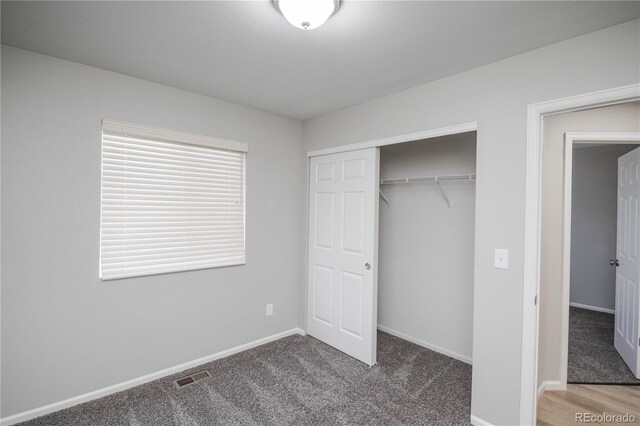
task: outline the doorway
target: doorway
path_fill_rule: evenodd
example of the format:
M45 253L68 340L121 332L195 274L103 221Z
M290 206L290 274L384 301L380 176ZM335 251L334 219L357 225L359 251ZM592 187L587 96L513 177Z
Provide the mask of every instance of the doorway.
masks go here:
M565 133L564 209L563 312L563 356L561 383L594 384L640 384L640 373L637 369L637 318L640 299L637 288L639 274L637 270L638 202L640 191L637 172L640 161L640 134L606 133Z
M627 136L623 139L604 137L604 134L627 132L632 133L640 133L640 123L638 119L640 112L640 101L631 101L622 103L545 116L541 137L544 141L543 146L541 166L542 178L541 182L540 286L538 295L539 319L537 374L537 390L539 395L546 390L566 390L567 373L569 321L571 233L570 189L565 188L566 183L571 183L571 179L565 179L565 174L569 169L567 163L572 160L572 150L565 154L566 139L571 137L571 144L576 143L610 142L623 143L634 139ZM606 262L609 269L608 262L616 253L607 255ZM576 134L579 129L582 133Z
M360 379L374 386L381 381L393 389L394 401L401 401L403 423L428 424L437 423L468 424L471 413L475 216L476 149L477 134L475 130L385 143L310 155L309 182L309 243L307 291L307 334L350 356L345 362L364 370ZM408 418L417 406L432 417ZM436 395L447 395L446 405Z

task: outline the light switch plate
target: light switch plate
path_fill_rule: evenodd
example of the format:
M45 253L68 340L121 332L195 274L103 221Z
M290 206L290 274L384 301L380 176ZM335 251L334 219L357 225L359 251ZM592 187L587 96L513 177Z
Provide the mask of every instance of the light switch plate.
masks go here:
M273 304L267 304L266 307L266 316L272 316L273 314L273 308L274 308Z
M495 254L494 267L498 269L508 269L509 267L508 256L508 250L506 249L495 249Z

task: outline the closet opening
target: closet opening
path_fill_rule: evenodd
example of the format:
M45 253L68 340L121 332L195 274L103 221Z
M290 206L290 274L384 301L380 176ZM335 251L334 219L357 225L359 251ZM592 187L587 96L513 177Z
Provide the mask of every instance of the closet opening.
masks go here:
M380 147L380 182L378 264L378 330L378 358L384 357L390 335L409 341L468 364L472 362L474 259L476 152L476 131ZM471 367L467 371L470 382Z
M476 179L476 152L477 134L474 128L444 135L442 128L420 138L398 137L395 143L385 140L309 153L309 194L307 306L307 334L354 358L353 370L372 387L381 382L393 384L394 391L415 402L411 412L421 418L404 418L401 422L425 424L436 422L434 415L449 424L465 424L469 422L471 407ZM446 405L433 395L447 394Z

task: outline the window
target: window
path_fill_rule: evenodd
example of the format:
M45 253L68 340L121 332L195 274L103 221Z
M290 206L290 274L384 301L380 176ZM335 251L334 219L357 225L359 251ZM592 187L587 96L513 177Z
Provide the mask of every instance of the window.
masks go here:
M111 121L103 119L102 139L100 276L103 280L245 264L245 156L248 149L247 144Z

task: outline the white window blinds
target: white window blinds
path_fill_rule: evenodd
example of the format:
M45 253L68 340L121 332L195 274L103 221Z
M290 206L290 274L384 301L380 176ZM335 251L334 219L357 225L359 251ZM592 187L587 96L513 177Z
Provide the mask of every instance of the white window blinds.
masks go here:
M245 156L247 144L103 120L102 147L100 276L104 280L207 268L245 264Z

